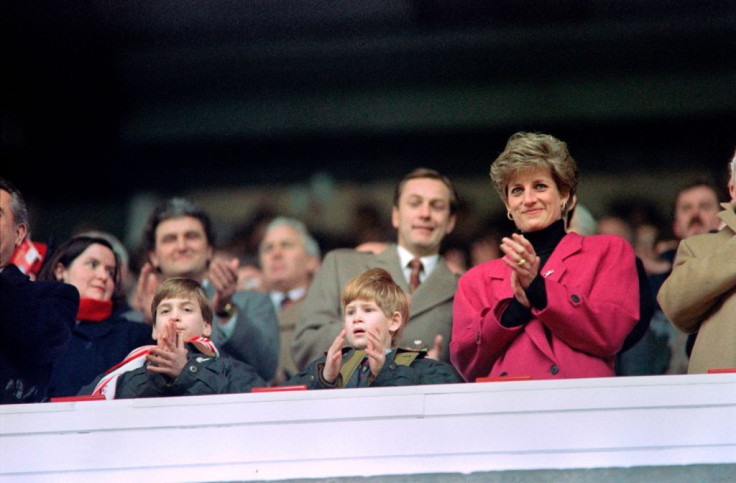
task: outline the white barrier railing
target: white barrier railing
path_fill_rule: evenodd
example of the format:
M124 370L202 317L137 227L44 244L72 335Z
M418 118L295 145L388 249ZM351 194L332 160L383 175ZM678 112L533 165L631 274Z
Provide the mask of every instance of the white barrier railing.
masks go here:
M630 377L549 381L528 381L271 393L0 406L0 481L222 481L450 473L459 474L513 470L736 464L736 374Z

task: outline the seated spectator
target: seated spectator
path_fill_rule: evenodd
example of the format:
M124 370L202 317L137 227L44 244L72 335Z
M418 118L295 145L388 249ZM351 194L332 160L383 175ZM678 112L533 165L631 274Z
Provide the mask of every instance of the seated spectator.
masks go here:
M197 281L185 278L171 278L162 283L157 290L152 303L153 335L158 345L143 346L134 350L121 362L80 391L80 395L104 395L106 399L237 393L249 392L252 387L264 387L265 383L255 369L245 363L226 357L221 357L218 350L209 338L212 331L213 311L206 294Z
M56 282L33 282L14 265L10 261L15 250L25 239L29 231L28 213L21 192L11 183L0 176L0 404L9 404L46 401L48 387L53 365L63 353L69 341L79 303L79 293L74 286Z
M150 326L125 319L114 310L113 296L120 281L119 260L109 242L102 238L82 235L73 237L57 248L46 262L39 275L39 280L62 281L76 287L80 294L80 303L71 340L61 356L54 365L48 395L54 397L76 395L83 386L90 383L95 377L115 364L137 347L153 343Z
M342 304L344 316L343 328L328 349L327 354L310 363L303 372L293 377L287 384L292 385L304 384L310 389L370 387L452 383L464 382L451 364L427 358L426 351L397 349L404 329L409 319L409 303L407 297L388 272L382 269L375 268L368 270L349 281L342 293Z

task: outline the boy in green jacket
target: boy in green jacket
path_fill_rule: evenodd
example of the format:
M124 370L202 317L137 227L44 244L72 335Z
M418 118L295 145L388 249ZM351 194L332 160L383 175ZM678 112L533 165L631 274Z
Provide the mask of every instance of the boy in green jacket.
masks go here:
M397 386L425 384L459 383L463 381L452 365L425 357L427 352L402 349L397 347L409 317L409 302L404 292L394 281L389 273L382 269L374 268L366 271L351 280L344 289L342 296L344 328L335 339L326 354L308 365L306 369L289 380L286 385L306 385L308 389Z

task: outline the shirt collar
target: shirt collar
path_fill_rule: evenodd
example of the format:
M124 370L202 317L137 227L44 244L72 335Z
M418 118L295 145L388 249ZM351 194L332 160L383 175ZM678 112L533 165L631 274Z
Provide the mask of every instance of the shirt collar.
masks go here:
M422 273L419 275L426 277L433 271L439 260L439 254L435 254L423 257L420 257L423 267ZM402 269L407 270L408 263L416 257L405 248L399 245L397 245L398 252Z
M292 289L285 293L280 291L275 290L270 292L270 296L273 303L275 307L280 307L282 302L286 295L289 299L293 301L297 301L306 295L309 286L303 286Z

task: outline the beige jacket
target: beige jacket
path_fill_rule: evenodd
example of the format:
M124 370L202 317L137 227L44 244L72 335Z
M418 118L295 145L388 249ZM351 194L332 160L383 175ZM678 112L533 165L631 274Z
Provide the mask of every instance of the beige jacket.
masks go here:
M724 202L719 216L725 224L719 232L698 235L684 239L679 244L672 272L663 284L656 298L663 311L676 327L687 333L699 332L689 362L688 373L706 373L709 369L736 368L736 216L733 205Z

